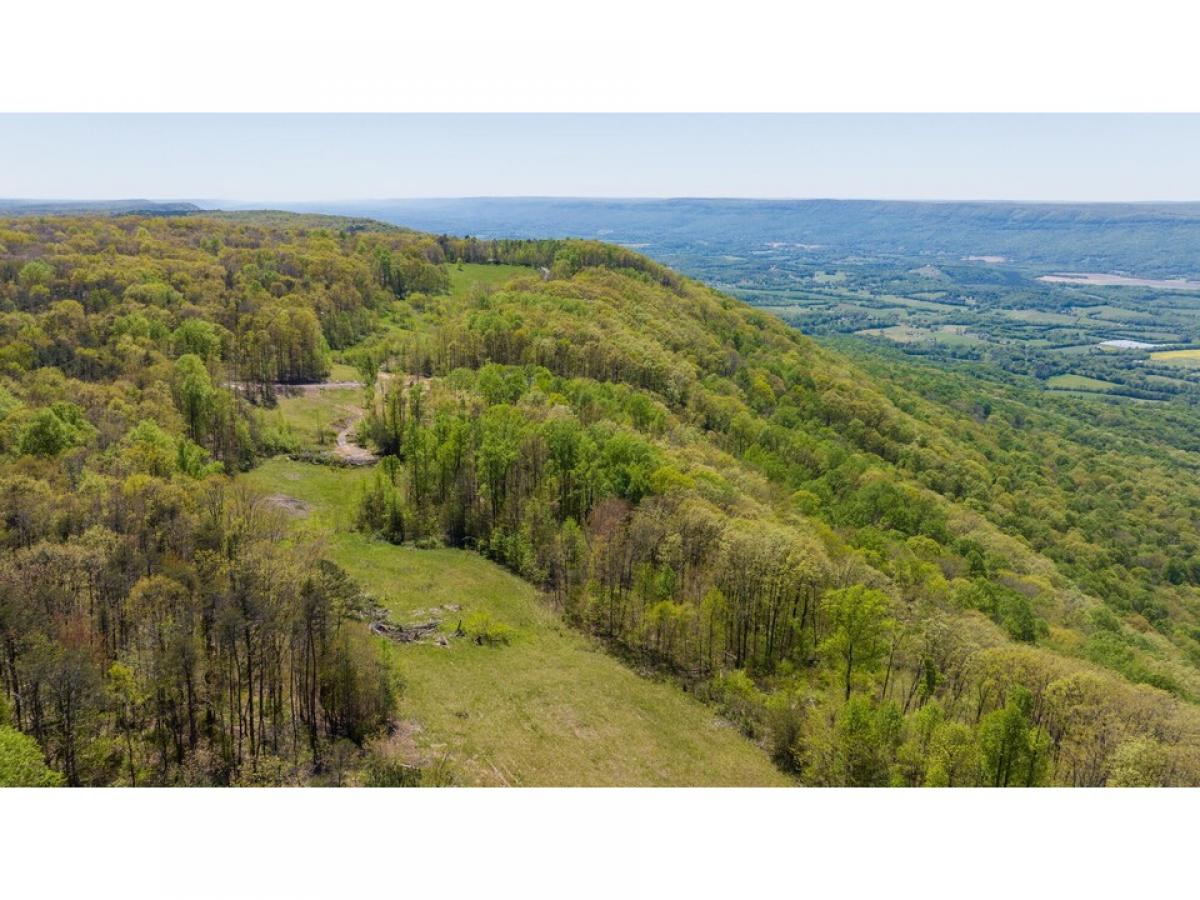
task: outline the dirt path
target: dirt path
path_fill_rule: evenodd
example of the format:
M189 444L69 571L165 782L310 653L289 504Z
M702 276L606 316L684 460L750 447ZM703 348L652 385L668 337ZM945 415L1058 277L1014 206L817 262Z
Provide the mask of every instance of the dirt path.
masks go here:
M350 414L350 418L343 424L337 434L335 455L351 465L369 465L378 461L377 455L355 442L355 429L365 415L365 411L360 408L342 407ZM329 382L315 385L303 385L303 389L319 389L346 387L362 387L360 382ZM376 391L386 391L389 381L400 376L380 370L377 374ZM404 387L409 388L418 383L426 383L430 380L427 376L410 375L403 375Z
M294 383L276 383L271 386L273 391L280 396L288 397L313 395L323 390L363 388L363 382L350 380L348 381L337 381ZM245 382L231 381L223 383L225 387L245 393L255 386Z
M375 463L378 458L375 454L355 442L355 429L364 416L364 411L360 409L350 410L351 414L349 420L343 424L336 436L336 446L334 452L337 457L352 465L369 465Z
M286 395L291 391L292 395L297 393L307 395L313 394L324 390L347 389L363 388L363 382L352 381L333 381L312 383L290 384L279 384L274 386L276 390Z
M349 416L338 425L334 455L350 465L371 465L378 461L378 455L357 443L355 431L366 413L362 408L345 406L342 410ZM352 381L331 381L296 384L277 384L272 387L281 396L313 395L325 390L352 389L364 387L363 382ZM377 375L376 390L384 390L392 379L400 376L380 370ZM406 388L429 380L426 376L403 375L403 382ZM239 390L245 390L247 385L237 382L229 382L226 386Z

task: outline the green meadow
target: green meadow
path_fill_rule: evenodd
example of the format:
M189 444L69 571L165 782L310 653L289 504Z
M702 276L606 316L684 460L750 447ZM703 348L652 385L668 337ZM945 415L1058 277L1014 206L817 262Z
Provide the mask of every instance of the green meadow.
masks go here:
M1052 389L1093 392L1105 392L1119 386L1114 383L1076 374L1061 374L1049 377L1046 382L1047 386Z
M277 458L240 477L265 493L300 501L303 507L292 519L295 536L324 538L327 553L390 611L395 622L412 623L439 616L449 643L387 644L404 685L399 712L414 753L424 761L445 761L457 782L476 785L779 785L789 783L763 750L674 684L638 675L589 638L568 628L525 582L473 552L447 549L424 550L395 546L352 531L355 503L372 470L328 467ZM481 611L515 631L508 645L482 646L452 635L459 620Z

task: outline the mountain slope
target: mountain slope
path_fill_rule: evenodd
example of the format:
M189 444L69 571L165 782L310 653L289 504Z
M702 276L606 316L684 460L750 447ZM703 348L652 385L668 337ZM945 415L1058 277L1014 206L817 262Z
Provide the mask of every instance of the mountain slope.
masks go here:
M276 497L294 498L304 505L296 526L329 537L328 555L383 603L396 622L442 621L445 647L433 640L388 646L405 685L399 710L403 724L391 745L400 757L423 765L442 764L457 783L520 786L625 785L770 786L790 783L762 751L714 713L669 683L640 677L604 652L602 647L569 629L528 584L473 553L460 550L422 550L390 545L353 531L354 509L368 473L360 470L275 459L244 475L249 483ZM515 630L508 644L483 647L454 637L455 626L482 612Z
M436 759L404 757L405 699L386 696L388 661L413 665L409 695L464 781L486 780L485 759L527 781L756 781L765 777L749 742L688 733L710 721L682 687L767 748L779 767L805 783L871 785L1198 783L1197 496L1182 452L1154 459L1115 422L1051 413L1011 384L987 388L894 360L894 371L820 347L781 322L621 248L581 241L473 241L276 213L217 217L13 220L0 227L0 294L5 312L3 631L11 651L5 685L17 726L33 735L71 783L303 781L402 783L444 776ZM469 549L542 589L542 611L512 582L476 581L490 595L460 625L443 612L433 632L450 646L395 646L365 631L400 627L419 588L397 560ZM594 637L627 662L677 685L638 683L603 660L614 693L587 723L552 699L573 684L528 636L562 623ZM365 386L356 440L381 459L372 469L323 473L329 431L346 398L298 412L287 385L325 379L334 364L353 366ZM529 729L611 727L602 741L573 740L563 767L518 733L526 709ZM499 719L485 745L447 716L457 680ZM86 685L84 723L34 713L33 701L76 681ZM541 693L496 695L486 660L536 679ZM296 530L295 503L336 510L333 534ZM306 472L324 488L312 497L281 487L280 474ZM79 557L70 577L39 581L47 561ZM623 731L631 737L631 768L612 762ZM587 642L565 634L552 640L567 658ZM75 587L91 571L106 573L90 592ZM308 649L317 622L336 626Z

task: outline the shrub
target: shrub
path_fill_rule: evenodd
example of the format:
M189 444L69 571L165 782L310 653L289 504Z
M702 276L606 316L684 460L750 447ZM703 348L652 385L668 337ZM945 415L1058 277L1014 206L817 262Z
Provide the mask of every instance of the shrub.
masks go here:
M484 645L508 645L516 634L515 630L509 626L496 620L489 612L480 610L470 614L461 626L461 630L477 644Z
M59 786L64 782L61 774L47 767L37 743L30 737L8 726L0 726L0 787L50 787Z

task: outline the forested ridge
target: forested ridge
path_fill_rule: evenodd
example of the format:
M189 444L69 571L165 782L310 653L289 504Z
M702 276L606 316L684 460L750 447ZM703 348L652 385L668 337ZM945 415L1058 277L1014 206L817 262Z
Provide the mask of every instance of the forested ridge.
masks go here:
M366 335L408 282L436 291L446 278L428 259L436 245L397 230L360 233L266 227L182 218L27 218L0 227L3 386L0 390L4 553L0 563L0 631L4 652L4 722L16 754L40 746L55 778L70 784L210 784L300 782L323 770L328 749L358 743L388 725L396 686L357 613L364 602L355 586L310 548L281 543L281 512L246 492L230 475L254 465L266 445L251 402L270 402L278 383L318 379L328 370L329 351Z
M1200 784L1200 626L1196 614L1200 551L1191 453L1126 434L1128 413L1052 407L1019 385L971 380L897 359L886 367L824 349L782 322L619 247L581 241L478 241L419 234L356 220L275 215L25 218L0 223L0 638L4 649L0 781L83 784L340 783L346 770L367 783L389 783L373 748L404 708L403 685L367 628L372 601L314 539L292 537L282 510L237 477L270 455L303 450L270 413L285 385L325 379L334 361L355 367L365 388L358 440L380 456L357 501L354 528L383 542L474 549L536 585L564 620L637 667L680 684L754 739L799 783L818 785ZM451 292L453 274L499 264L525 267L512 277ZM480 643L507 641L508 622L474 620L458 627Z

